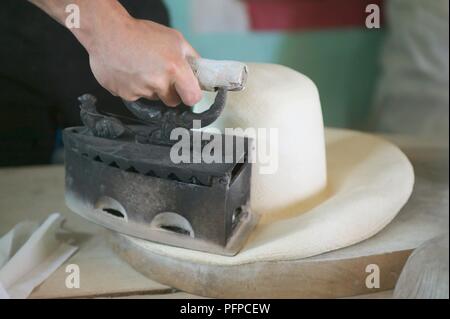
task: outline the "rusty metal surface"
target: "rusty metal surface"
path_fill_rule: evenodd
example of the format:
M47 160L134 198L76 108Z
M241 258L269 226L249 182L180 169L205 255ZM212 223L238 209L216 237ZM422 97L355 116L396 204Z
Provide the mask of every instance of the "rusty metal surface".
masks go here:
M197 114L185 105L175 108L150 106L139 102L124 102L142 125L125 125L116 117L99 113L96 108L96 99L91 94L79 97L82 120L86 127L67 128L63 134L65 148L66 188L66 203L73 211L90 220L120 233L171 245L228 255L236 254L243 244L256 223L257 215L249 210L250 192L251 164L248 160L251 140L241 137L207 133L208 138L200 137L199 143L195 144L196 133L192 131L194 120L200 120L203 127L212 123L222 112L226 98L226 90L219 89L214 104L207 111ZM187 129L190 161L178 163L173 160L171 152L173 145L182 140L170 140L170 133L177 128ZM220 140L220 148L207 149L215 154L213 163L203 159L204 150L212 140ZM225 145L230 142L231 137L233 148L229 150ZM193 160L194 154L200 155L197 160Z

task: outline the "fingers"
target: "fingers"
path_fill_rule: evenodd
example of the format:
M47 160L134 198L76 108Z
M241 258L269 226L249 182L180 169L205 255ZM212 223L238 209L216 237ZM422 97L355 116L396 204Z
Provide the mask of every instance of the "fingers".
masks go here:
M114 96L119 96L128 101L135 101L141 98L144 98L148 100L161 100L166 106L174 107L178 105L182 102L186 105L193 106L201 100L202 94L198 81L187 63L175 74L174 74L172 79L168 80L160 81L159 85L141 84L142 89L132 88L118 92L110 91ZM122 88L126 85L123 85Z
M186 57L200 58L200 54L188 43L186 41L183 50L185 52L183 52Z
M163 89L158 91L157 93L162 102L166 105L171 107L175 107L181 103L181 100L175 89L173 85L169 85L169 86Z
M141 95L141 97L146 99L148 100L155 101L160 99L157 93L156 93L152 91L149 91Z
M144 97L154 100L157 96L165 105L173 107L178 105L182 102L186 105L193 106L200 101L202 94L198 81L189 65L185 60L181 65L171 72L167 80L161 80L160 78L158 85L152 87L148 87L148 92L155 92L145 94Z
M201 100L202 94L198 81L187 60L189 58L196 58L200 55L186 42L185 42L180 56L171 60L166 61L168 66L165 71L156 76L148 73L142 76L140 83L134 83L133 88L130 88L131 81L123 83L123 88L129 87L129 90L123 89L128 100L136 100L140 98L145 98L149 100L156 100L160 99L166 106L174 107L178 105L182 102L186 105L193 106Z
M175 89L181 99L183 103L189 106L193 106L201 100L202 96L202 92L199 85L198 81L193 72L191 68L187 62L184 62L179 73L178 71L175 78Z

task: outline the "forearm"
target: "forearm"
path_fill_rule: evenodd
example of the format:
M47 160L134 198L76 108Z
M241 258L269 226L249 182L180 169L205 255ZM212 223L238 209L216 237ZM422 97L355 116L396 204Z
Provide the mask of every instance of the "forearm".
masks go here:
M201 91L197 80L187 60L188 57L197 57L198 53L189 44L179 32L154 22L132 18L118 0L29 0L71 31L88 52L91 69L99 84L114 94L131 101L144 97L150 99L161 99L166 105L175 106L182 101L188 105L193 105L201 99ZM74 23L66 24L75 17L75 12L65 12L69 5L77 5L79 10L79 24L74 27Z
M124 23L130 16L123 6L116 0L35 0L27 0L41 9L62 25L66 25L66 20L69 14L66 10L67 6L73 4L78 6L80 13L80 28L71 28L70 30L86 49L90 48L97 34L101 34L105 28L109 28L118 23Z

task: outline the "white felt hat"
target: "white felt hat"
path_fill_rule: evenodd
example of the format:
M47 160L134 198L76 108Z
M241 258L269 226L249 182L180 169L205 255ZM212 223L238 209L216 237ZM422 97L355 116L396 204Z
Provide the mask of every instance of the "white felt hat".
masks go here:
M232 94L223 115L215 125L219 127L252 127L261 128L274 127L279 129L278 170L272 175L260 175L258 169L261 164L255 163L252 181L252 209L261 214L262 218L252 235L240 253L233 257L216 255L153 243L123 235L116 236L120 254L137 269L160 282L182 289L187 289L195 283L206 284L208 278L224 277L228 279L227 285L237 284L242 278L231 279L234 267L249 263L296 260L352 245L376 234L393 219L410 197L414 182L414 174L409 159L394 145L373 135L347 130L323 129L319 95L314 83L303 75L286 67L263 64L250 64L249 82L246 91ZM180 279L182 273L191 274Z
M252 188L251 199L252 209L260 214L270 214L296 210L296 206L312 199L317 199L326 189L327 183L326 160L323 122L319 94L315 84L307 77L293 70L283 66L270 64L249 64L249 77L245 91L230 93L225 109L217 122L212 125L220 129L231 128L254 129L266 134L261 136L252 136L256 141L256 162L253 166L252 175ZM264 153L264 158L257 156L260 151ZM264 145L266 149L261 150Z

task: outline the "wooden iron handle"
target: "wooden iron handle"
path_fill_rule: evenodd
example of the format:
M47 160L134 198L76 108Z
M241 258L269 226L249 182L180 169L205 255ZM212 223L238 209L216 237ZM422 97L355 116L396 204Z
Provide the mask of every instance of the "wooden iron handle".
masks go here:
M248 75L248 67L244 63L235 61L226 61L212 60L200 58L199 59L189 58L188 61L192 68L201 86L202 90L209 91L214 91L219 88L223 88L227 91L239 91L244 90Z

